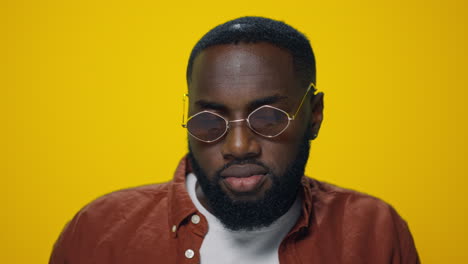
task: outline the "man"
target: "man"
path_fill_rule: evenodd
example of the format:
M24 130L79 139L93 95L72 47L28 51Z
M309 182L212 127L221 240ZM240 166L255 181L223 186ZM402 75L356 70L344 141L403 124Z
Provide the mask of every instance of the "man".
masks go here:
M223 24L208 32L195 46L190 57L187 70L188 96L188 117L183 126L188 129L189 154L181 161L171 182L118 191L98 199L80 211L64 230L56 244L50 260L51 264L112 263L248 263L420 263L408 226L391 207L378 199L360 193L343 189L303 176L311 141L317 137L323 117L323 93L315 93L315 60L310 44L306 37L291 27L281 22L259 17L244 17Z

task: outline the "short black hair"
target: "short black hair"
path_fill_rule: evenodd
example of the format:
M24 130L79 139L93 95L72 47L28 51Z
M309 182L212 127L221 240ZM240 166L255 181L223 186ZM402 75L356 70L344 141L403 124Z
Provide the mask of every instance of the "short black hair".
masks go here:
M205 49L212 46L227 44L266 42L281 48L285 49L292 54L295 71L299 80L303 86L308 86L312 81L315 85L316 79L316 70L314 54L310 43L306 36L294 28L283 22L263 17L259 17L247 16L234 19L217 26L204 35L196 44L192 50L189 58L186 75L187 83L190 84L194 60Z

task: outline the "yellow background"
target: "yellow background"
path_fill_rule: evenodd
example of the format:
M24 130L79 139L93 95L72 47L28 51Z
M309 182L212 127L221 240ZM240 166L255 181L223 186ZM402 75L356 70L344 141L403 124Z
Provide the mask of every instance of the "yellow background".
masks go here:
M355 1L322 0L296 1L167 1L0 1L0 143L1 207L0 263L46 263L53 244L65 224L84 204L105 193L126 187L169 180L179 159L186 151L186 131L180 127L182 94L186 91L185 77L186 63L192 47L203 34L217 24L242 15L260 15L286 21L306 34L311 40L318 62L318 88L325 92L325 121L318 139L314 142L306 174L316 178L377 196L392 204L409 223L423 263L464 263L468 257L467 204L467 84L467 5L463 0Z

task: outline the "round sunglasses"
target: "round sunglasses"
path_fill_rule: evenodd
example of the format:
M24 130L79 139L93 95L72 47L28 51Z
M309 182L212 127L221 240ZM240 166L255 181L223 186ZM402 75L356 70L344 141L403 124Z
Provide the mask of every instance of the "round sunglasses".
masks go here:
M229 120L217 113L206 110L197 113L189 117L185 123L184 120L182 126L187 128L189 134L196 139L208 143L215 142L224 136L228 132L231 123L236 123L246 121L249 128L257 134L264 137L271 138L278 136L284 132L288 127L291 121L294 121L306 97L310 90L316 91L315 86L312 82L303 97L295 113L291 116L286 111L270 105L263 105L254 110L245 119ZM185 103L185 96L184 98L184 105Z

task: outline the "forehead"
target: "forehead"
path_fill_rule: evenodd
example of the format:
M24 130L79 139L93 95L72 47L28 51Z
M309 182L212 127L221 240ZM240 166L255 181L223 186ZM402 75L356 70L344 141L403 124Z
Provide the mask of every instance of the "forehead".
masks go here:
M238 102L265 96L270 96L275 94L284 95L295 93L294 88L296 84L295 79L293 60L292 56L288 51L267 43L242 43L238 44L233 44L219 45L208 48L201 52L194 61L191 84L189 90L191 100L203 99L206 100L219 101L226 103Z

